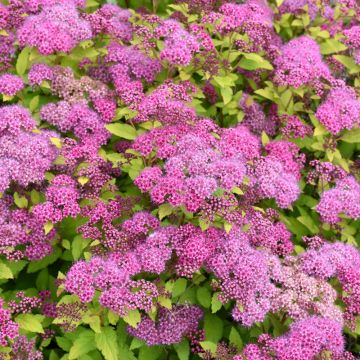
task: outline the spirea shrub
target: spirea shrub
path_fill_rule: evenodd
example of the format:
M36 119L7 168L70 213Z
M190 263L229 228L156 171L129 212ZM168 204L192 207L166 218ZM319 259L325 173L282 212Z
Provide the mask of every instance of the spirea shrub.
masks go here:
M360 355L360 5L356 0L164 0L0 0L0 360L135 360L356 360Z

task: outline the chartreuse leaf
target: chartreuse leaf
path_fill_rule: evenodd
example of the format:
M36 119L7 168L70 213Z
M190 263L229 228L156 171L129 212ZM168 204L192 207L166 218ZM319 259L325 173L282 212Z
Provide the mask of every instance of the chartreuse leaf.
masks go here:
M334 53L338 53L347 49L347 47L341 42L340 41L333 38L329 38L331 39L327 39L321 44L320 45L321 53L324 55L328 55Z
M95 340L97 348L100 350L106 360L118 360L119 352L116 334L115 330L111 327L109 325L109 327L102 328L100 333L96 333L95 336Z
M216 343L222 338L223 334L223 323L221 319L217 316L212 314L206 314L205 317L204 321L204 325L206 341L210 341L214 343Z
M20 196L16 191L14 194L14 201L17 206L17 207L22 208L27 208L28 204L28 201L26 197L24 196Z
M24 75L28 66L29 62L29 57L31 50L30 48L26 47L19 53L16 64L16 70L19 76Z
M221 90L220 91L224 102L224 105L228 104L231 100L233 95L233 92L231 88L229 87L223 87L219 89Z
M240 336L235 327L232 327L229 336L229 340L231 344L235 345L238 351L240 351L243 347L243 342Z
M0 279L12 279L13 277L12 271L11 270L8 266L3 263L0 263Z
M135 327L136 328L139 323L141 319L141 315L139 311L140 310L130 310L126 316L124 317L123 318L124 321L133 327Z
M243 56L238 65L242 68L246 69L247 70L255 70L261 68L270 70L274 69L270 62L266 60L262 57L259 55L255 53L244 53Z
M138 360L155 360L159 359L162 353L163 352L161 347L157 346L150 346L152 347L147 346L143 346L142 348L141 346L139 353Z
M109 124L105 126L108 131L113 134L119 137L129 140L133 140L137 137L137 133L135 128L130 125L121 123L115 123L113 124Z
M28 331L36 333L44 333L44 330L41 322L44 318L44 316L42 315L36 314L38 315L30 314L19 314L16 318L15 320L19 325L22 330Z
M180 343L178 344L174 344L174 347L179 359L180 360L188 360L190 355L190 348L189 343L187 339L185 339Z
M341 140L348 143L359 143L360 141L360 129L358 128L347 131L345 131L344 135L340 137Z
M197 299L200 305L201 305L206 308L210 308L211 302L211 294L209 290L205 287L200 287L197 291Z
M170 204L166 203L159 206L159 212L158 210L159 219L161 220L167 216L171 214L174 209Z
M223 305L218 298L219 293L214 293L211 302L211 307L212 313L216 313L222 306Z
M71 348L69 354L69 360L75 360L93 350L96 349L95 337L95 333L90 330L88 330L81 333L80 334L75 340L72 347Z
M180 278L175 281L172 291L172 296L175 297L179 296L180 295L185 291L187 283L187 280L183 278Z
M200 344L205 351L210 351L212 355L215 355L216 353L217 348L217 344L213 342L209 341L204 341L200 342Z

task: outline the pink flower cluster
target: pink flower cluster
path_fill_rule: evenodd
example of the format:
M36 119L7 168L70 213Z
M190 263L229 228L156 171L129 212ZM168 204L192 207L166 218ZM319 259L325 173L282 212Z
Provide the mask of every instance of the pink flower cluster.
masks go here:
M20 91L24 88L24 84L21 78L15 75L9 74L4 74L0 75L0 93L6 95L10 96L14 96Z
M50 231L47 235L44 232L43 223L32 214L23 209L12 210L11 207L13 204L12 199L5 197L0 200L0 213L1 217L0 224L0 253L7 258L15 261L25 257L31 260L38 260L52 253L53 249L51 242L56 233L54 229Z
M194 55L200 50L200 46L196 38L184 29L180 23L175 20L169 19L171 20L164 20L155 30L155 34L157 38L164 38L164 47L160 53L160 60L166 60L173 65L189 65Z
M360 217L360 185L352 175L337 181L335 187L322 193L320 200L315 210L320 214L323 221L331 224L335 224L341 220L339 216L341 214L345 215L350 218L356 219Z
M33 213L37 218L45 223L49 221L56 223L69 216L74 217L80 212L80 207L78 203L79 198L79 194L76 183L70 176L64 175L57 175L52 180L45 193L46 198L46 202L36 205L33 209Z
M323 354L330 353L332 358L337 359L353 359L353 357L343 357L344 353L345 342L342 333L341 325L335 321L315 316L312 316L296 322L292 324L289 331L283 335L274 339L267 335L262 335L259 339L259 345L251 344L246 346L244 353L247 360L269 360L273 359L284 360L299 360L314 359L318 356L322 356Z
M0 345L4 347L8 346L8 340L14 340L19 334L19 325L15 322L11 320L11 312L3 307L4 305L4 301L1 297L0 300Z
M141 309L147 311L151 310L154 298L158 296L158 291L156 286L152 283L148 281L142 280L135 281L130 279L130 276L140 271L141 269L135 259L131 259L131 256L126 256L121 259L113 260L109 259L105 260L98 257L93 257L90 262L79 261L73 265L67 275L65 286L66 290L79 296L81 302L91 302L95 294L95 290L101 290L99 301L101 305L110 309L121 316L125 316L129 310Z
M49 6L44 6L41 12L35 15L31 15L26 18L23 25L17 30L17 37L21 46L25 46L36 47L42 55L49 55L58 52L70 52L79 42L92 38L92 33L90 25L86 20L81 19L75 6L70 1L62 4L56 4Z
M121 7L111 4L105 4L95 12L90 14L85 14L84 18L89 21L94 35L101 34L107 34L117 39L120 39L124 41L131 41L133 28L129 20L131 16L131 12L129 10L120 8Z
M57 151L56 147L52 145L49 139L51 137L58 137L58 135L48 131L44 131L40 133L35 133L30 131L35 127L35 123L27 109L17 105L3 106L0 116L0 193L6 190L12 181L17 183L22 186L26 186L32 183L38 183L44 180L45 172L50 169L52 163L55 159L57 155Z
M300 195L300 191L297 179L295 175L285 171L284 165L278 160L271 157L264 157L266 158L261 158L255 161L249 172L251 181L251 185L254 189L253 192L255 192L258 198L275 198L277 205L281 208L285 208L291 205Z
M147 317L143 316L140 323L136 328L129 326L128 331L130 335L135 336L146 342L146 344L150 346L155 345L165 345L176 344L180 342L184 336L188 336L193 332L197 330L199 321L200 321L203 315L202 310L196 306L178 305L169 310L161 307L158 312L158 318L156 322Z
M245 33L249 38L249 42L246 46L250 52L262 49L269 50L273 45L272 43L278 44L278 37L276 36L272 26L272 22L273 12L266 2L261 0L250 0L242 4L226 3L219 8L219 12L212 12L206 15L202 21L205 23L210 23L215 25L216 30L223 34L235 32Z
M212 256L206 261L206 267L215 274L218 279L218 284L221 291L219 298L224 304L230 300L235 300L235 305L232 311L233 318L246 326L250 326L254 323L263 321L266 314L271 310L271 298L275 294L276 288L271 282L268 264L270 258L267 252L252 248L244 235L237 229L233 229L229 235L224 234Z
M303 85L309 85L318 80L331 78L331 73L327 66L323 61L320 52L320 47L314 40L307 36L301 36L290 41L281 47L281 53L275 60L275 81L281 85L288 85L297 88Z
M350 129L359 124L360 118L360 102L357 98L355 91L349 87L342 87L338 88L333 88L328 95L326 99L317 109L316 116L323 125L334 135L345 129Z
M243 94L239 104L241 109L243 110L245 115L242 124L246 125L250 130L256 134L261 134L263 131L269 135L275 135L276 125L275 119L269 116L267 117L264 112L260 104L251 99L248 94ZM251 104L248 105L249 100Z

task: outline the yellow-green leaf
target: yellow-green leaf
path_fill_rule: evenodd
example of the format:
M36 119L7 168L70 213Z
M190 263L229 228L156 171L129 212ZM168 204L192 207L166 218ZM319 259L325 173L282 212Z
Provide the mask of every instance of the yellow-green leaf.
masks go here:
M120 123L112 123L114 124L109 124L105 126L108 131L113 134L119 137L129 140L133 140L137 137L137 133L135 127L134 129L131 125Z
M140 310L130 310L126 316L124 317L123 318L124 321L133 327L135 327L136 328L139 323L141 319L141 315L139 311Z

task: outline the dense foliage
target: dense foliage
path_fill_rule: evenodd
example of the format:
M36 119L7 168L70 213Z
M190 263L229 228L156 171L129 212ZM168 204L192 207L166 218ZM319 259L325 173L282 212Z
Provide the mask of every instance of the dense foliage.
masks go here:
M0 359L156 360L165 359L269 360L354 359L360 352L360 159L360 100L360 8L355 0L232 0L125 1L75 0L0 0L0 308Z

